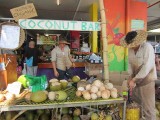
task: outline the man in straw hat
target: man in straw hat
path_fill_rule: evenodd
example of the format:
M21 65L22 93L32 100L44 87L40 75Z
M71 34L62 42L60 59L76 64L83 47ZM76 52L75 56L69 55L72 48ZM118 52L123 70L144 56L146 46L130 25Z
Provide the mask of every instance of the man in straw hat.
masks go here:
M131 76L129 80L128 79L128 83L131 93L133 93L132 96L133 100L141 105L142 105L143 110L143 114L146 120L156 120L155 105L155 81L157 78L155 62L155 56L153 47L148 43L146 42L147 36L147 32L142 30L136 30L138 31L134 31L128 32L126 36L121 39L121 45L124 47L129 48L128 58L129 60L129 66L128 70Z
M58 46L57 46L52 50L51 55L51 59L54 72L55 77L56 77L60 80L65 79L65 76L69 77L67 78L72 78L73 74L72 76L71 66L75 67L74 66L74 63L72 57L71 59L70 51L69 47L66 45L70 44L66 41L66 39L62 37L59 38L59 42Z

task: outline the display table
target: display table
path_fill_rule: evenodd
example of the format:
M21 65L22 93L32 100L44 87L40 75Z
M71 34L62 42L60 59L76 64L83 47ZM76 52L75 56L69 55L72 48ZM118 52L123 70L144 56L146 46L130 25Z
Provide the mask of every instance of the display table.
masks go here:
M23 104L11 106L0 106L0 111L14 111L29 110L44 109L62 108L65 107L82 107L94 105L100 105L113 104L120 103L118 104L123 104L123 120L125 120L126 112L126 100L125 102L123 98L116 98L118 99L114 99L100 100L87 100L82 102L82 101L67 102L55 103L50 103L49 101L44 103L39 104L37 103L28 104L24 105Z

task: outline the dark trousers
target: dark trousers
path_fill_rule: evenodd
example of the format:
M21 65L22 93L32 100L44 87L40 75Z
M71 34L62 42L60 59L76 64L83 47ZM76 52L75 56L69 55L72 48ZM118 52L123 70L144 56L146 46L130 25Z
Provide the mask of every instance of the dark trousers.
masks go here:
M65 71L58 69L57 70L59 74L58 79L57 77L58 80L69 79L70 77L70 80L73 76L73 74L71 68L70 68Z

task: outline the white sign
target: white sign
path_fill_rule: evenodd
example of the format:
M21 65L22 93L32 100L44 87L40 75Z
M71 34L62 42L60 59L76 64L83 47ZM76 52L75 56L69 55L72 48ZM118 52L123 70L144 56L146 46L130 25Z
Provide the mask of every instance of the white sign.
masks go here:
M100 31L100 22L95 22L79 21L70 21L54 20L48 20L32 19L20 19L19 21L19 25L24 29L32 29L47 30L69 30L84 31Z
M2 25L1 33L0 40L0 48L13 49L17 48L19 46L20 32L20 27L19 26L7 25Z

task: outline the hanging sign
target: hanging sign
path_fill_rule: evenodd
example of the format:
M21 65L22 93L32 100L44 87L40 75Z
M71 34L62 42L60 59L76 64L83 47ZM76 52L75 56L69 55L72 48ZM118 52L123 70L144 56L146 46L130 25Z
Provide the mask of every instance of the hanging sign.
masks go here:
M19 19L23 19L35 17L37 16L37 13L33 3L31 3L18 7L11 9L10 10L12 15L17 22Z
M100 31L100 22L96 22L80 21L70 21L54 20L48 20L32 19L20 19L19 21L19 25L24 29L32 29L47 30L69 30L84 31Z
M144 24L144 20L131 20L131 30L144 30L145 26Z

